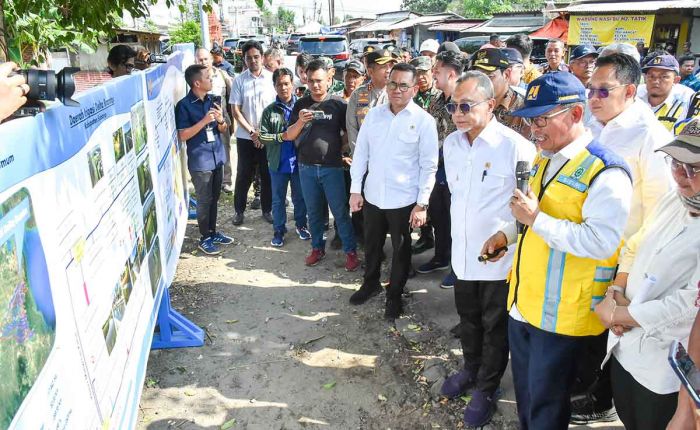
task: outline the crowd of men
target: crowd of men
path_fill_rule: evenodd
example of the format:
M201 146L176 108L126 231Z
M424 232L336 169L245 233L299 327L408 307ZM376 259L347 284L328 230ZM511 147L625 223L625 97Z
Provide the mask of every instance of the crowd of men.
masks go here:
M693 330L700 277L700 125L691 65L664 51L642 57L634 45L618 44L599 49L587 45L574 48L565 64L566 45L560 40L550 40L546 49L547 63L538 68L529 61L533 42L525 35L512 36L502 43L497 36L470 57L462 54L453 42L425 41L415 59L406 50L370 49L338 71L331 59L298 55L294 71L282 66L282 54L249 41L241 48L246 70L234 77L203 48L184 74L191 91L175 107L179 138L187 142L188 166L196 192L200 250L215 255L234 240L217 230L217 200L225 188L230 139L234 138L238 159L234 187L234 225L244 224L249 190L258 176L261 216L272 225L271 246L282 247L287 239L288 188L291 192L296 237L311 243L304 265L322 264L332 213L335 233L331 246L345 252L345 270L354 271L362 267L357 249L364 248L363 284L348 299L358 306L385 290L385 318L393 321L403 313L404 287L409 277L444 270L441 288L452 288L460 322L452 331L462 341L463 369L446 379L441 393L450 399L471 393L463 415L466 427L481 427L491 420L499 397L501 381L510 358L521 429L545 430L620 418L628 429L694 428L695 404L681 386L666 358L673 340L689 341L690 357L700 359L700 329ZM392 243L389 283L383 288L380 275L387 233ZM412 269L412 256L430 250L435 254L425 263ZM420 229L420 239L412 243L412 229Z

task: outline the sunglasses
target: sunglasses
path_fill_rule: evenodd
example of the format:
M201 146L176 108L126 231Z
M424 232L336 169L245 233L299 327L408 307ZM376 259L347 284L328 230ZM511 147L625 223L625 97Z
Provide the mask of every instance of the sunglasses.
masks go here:
M596 93L598 98L603 99L609 97L611 91L618 88L626 86L624 84L620 85L619 85L608 88L595 88L593 87L589 88L589 91L586 98L591 99L595 97L596 97Z
M445 105L445 108L450 115L455 114L459 108L459 111L463 114L468 114L472 108L478 105L487 101L488 100L481 100L483 101L472 103L449 103Z
M678 173L682 173L689 179L695 179L696 174L700 173L700 167L694 167L688 164L678 161L669 155L666 155L666 159L670 164L672 170Z

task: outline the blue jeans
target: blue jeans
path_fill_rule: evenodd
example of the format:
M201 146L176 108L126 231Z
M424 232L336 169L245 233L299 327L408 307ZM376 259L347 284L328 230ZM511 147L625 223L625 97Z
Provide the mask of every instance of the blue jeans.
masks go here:
M307 227L307 211L302 192L298 169L293 173L281 173L270 170L272 194L272 205L273 227L275 232L279 232L286 233L287 212L285 206L288 184L291 184L291 193L294 210L294 217L297 228L303 228Z
M345 253L356 251L356 244L354 232L349 212L349 205L346 196L344 173L342 167L330 167L300 164L299 171L301 185L308 212L313 249L325 249L325 242L323 238L325 221L324 208L326 200L336 222Z

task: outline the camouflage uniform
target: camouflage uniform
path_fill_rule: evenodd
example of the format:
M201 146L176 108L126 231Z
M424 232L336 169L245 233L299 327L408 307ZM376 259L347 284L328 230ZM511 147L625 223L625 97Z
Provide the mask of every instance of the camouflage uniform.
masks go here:
M418 92L413 100L417 104L422 108L427 111L429 107L433 100L437 98L443 93L434 86L433 85L428 91L422 92Z
M509 87L503 102L494 108L493 113L497 121L517 132L530 141L530 126L524 118L512 116L511 113L516 110L524 106L525 98L519 93L518 93Z

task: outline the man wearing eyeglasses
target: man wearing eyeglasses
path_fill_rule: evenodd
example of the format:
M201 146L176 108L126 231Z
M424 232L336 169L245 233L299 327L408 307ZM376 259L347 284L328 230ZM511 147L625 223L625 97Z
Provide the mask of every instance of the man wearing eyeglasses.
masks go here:
M584 87L588 87L595 66L595 62L598 55L596 49L591 45L580 45L572 50L569 61L569 67L571 72L580 80Z
M351 304L361 304L380 292L381 255L387 229L391 236L393 252L390 280L385 307L385 318L392 320L399 317L403 309L401 298L408 275L411 262L411 228L419 227L426 222L428 201L434 184L438 157L438 139L435 120L412 100L417 90L415 66L401 62L393 67L387 86L389 104L377 106L369 111L359 132L350 173L352 179L350 201L351 212L364 211L365 253L366 263L363 284L350 298ZM363 179L366 173L366 180L363 188Z
M587 93L589 108L594 116L587 125L596 139L605 147L624 159L630 169L633 188L630 213L622 239L627 240L639 230L659 200L671 188L671 180L662 155L654 152L660 144L672 140L672 134L659 122L646 104L636 98L636 90L641 77L641 70L637 60L627 54L615 53L598 57ZM615 421L616 415L613 408L609 366L599 370L607 351L607 331L598 336L589 337L585 352L581 357L572 407L572 424L585 425L595 422Z
M457 278L454 289L455 303L460 319L460 337L464 360L464 369L446 379L440 391L449 398L460 396L469 388L473 388L471 399L464 412L464 427L480 427L489 422L495 409L495 394L508 362L507 326L508 316L506 301L508 294L507 276L512 262L512 252L497 263L485 265L478 261L483 243L504 224L515 221L508 206L516 183L516 165L518 161L532 162L535 156L535 146L515 131L497 120L494 111L496 103L493 81L480 71L473 70L466 73L459 79L451 101L447 107L458 130L447 137L443 147L447 180L451 193L452 268Z
M645 84L639 85L636 96L649 105L657 118L669 131L673 131L674 124L687 118L691 101L694 95L693 90L680 84L680 73L678 61L671 55L658 55L649 61L642 69L645 76Z
M512 215L523 226L519 235L515 223L507 224L484 243L482 254L490 254L507 245L516 245L510 280L508 303L510 310L508 335L520 428L543 430L568 428L571 412L571 396L578 360L583 351L587 337L597 336L607 330L593 311L594 305L602 300L614 274L625 225L629 216L632 185L629 169L623 159L594 139L583 123L586 94L582 83L570 73L555 72L543 75L529 85L524 107L513 114L530 118L533 135L541 149L534 162L529 182L529 192L514 191L510 204ZM502 251L488 261L497 261L506 253Z
M530 128L526 121L521 117L512 116L512 112L518 109L524 105L524 96L515 91L509 84L510 77L514 72L514 68L517 67L517 59L512 65L502 49L488 48L476 52L473 58L472 65L472 70L477 70L482 72L488 76L493 85L496 104L494 108L493 113L497 121L519 133L526 138L530 139Z

